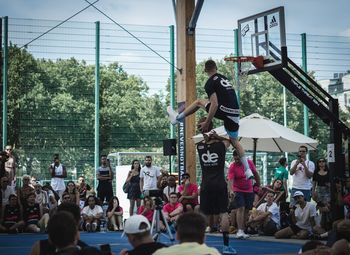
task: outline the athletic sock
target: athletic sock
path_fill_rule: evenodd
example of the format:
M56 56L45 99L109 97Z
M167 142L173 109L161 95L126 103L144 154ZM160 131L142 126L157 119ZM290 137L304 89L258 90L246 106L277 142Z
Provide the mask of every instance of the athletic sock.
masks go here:
M225 231L223 233L223 241L225 246L228 246L229 244L229 232Z
M176 120L180 121L184 119L186 117L184 113L185 112L183 112L179 113L176 117Z
M246 170L251 168L249 167L247 159L244 155L242 158L241 156L241 161L244 166L244 171L246 171Z

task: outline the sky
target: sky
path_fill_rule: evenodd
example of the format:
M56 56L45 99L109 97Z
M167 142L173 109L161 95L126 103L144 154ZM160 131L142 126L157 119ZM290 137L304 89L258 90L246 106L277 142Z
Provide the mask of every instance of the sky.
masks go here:
M338 35L350 36L350 20L348 17L348 12L350 8L350 0L344 0L271 0L204 0L204 2L197 26L203 28L209 28L230 29L237 28L237 20L260 12L280 6L285 6L286 26L286 32L299 34L304 33L322 35ZM100 0L95 4L119 23L125 24L163 25L166 26L175 24L173 4L173 0ZM63 20L88 5L84 0L62 0L58 1L48 0L0 0L0 16L8 16L14 18L23 18L44 19ZM76 21L96 21L107 22L106 18L91 7L73 19Z

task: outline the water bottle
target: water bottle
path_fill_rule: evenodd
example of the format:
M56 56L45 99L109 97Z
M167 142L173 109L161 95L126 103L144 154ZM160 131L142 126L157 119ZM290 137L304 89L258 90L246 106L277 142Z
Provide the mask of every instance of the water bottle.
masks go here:
M102 219L101 221L100 228L100 232L105 233L107 229L106 227L106 223L105 219Z

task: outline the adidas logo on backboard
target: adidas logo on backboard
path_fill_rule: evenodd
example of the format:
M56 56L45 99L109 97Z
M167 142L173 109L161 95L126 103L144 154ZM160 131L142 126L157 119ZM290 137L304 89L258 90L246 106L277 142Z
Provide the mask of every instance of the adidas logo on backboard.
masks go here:
M274 26L278 26L278 23L275 17L276 16L273 16L270 22L269 28L276 27Z

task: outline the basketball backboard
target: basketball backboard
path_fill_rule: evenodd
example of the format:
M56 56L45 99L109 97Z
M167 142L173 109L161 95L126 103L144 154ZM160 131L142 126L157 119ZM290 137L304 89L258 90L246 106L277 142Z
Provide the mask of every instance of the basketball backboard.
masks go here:
M238 20L238 40L239 56L250 56L255 57L260 56L264 56L264 68L258 68L250 63L241 64L240 72L254 73L280 67L286 56L286 39L285 28L284 7L279 7Z

